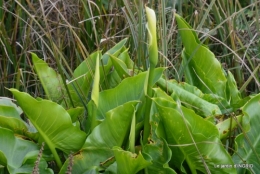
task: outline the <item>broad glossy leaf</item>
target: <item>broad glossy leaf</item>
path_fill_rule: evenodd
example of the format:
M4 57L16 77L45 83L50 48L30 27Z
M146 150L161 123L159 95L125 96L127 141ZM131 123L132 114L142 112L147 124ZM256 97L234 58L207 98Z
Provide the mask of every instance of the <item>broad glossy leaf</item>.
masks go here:
M206 47L199 42L197 35L193 32L191 28L183 18L176 14L175 15L181 37L185 48L182 54L183 62L183 66L185 74L185 78L188 83L196 86L205 93L212 93L217 94L222 97L226 99L226 84L227 80L223 71L220 63L215 57L213 53Z
M66 93L65 88L60 75L50 67L49 67L47 63L40 59L36 54L32 53L32 59L34 67L43 87L48 99L49 99L55 102L58 102L64 99Z
M151 160L152 164L147 167L147 170L149 174L159 174L157 173L164 174L177 174L174 170L169 167L169 162L172 157L171 149L168 146L167 142L163 139L159 137L157 132L160 119L156 113L155 115L156 110L154 105L152 105L151 118L150 125L151 123L151 133L148 144L147 144L141 148L143 148L142 153L143 153L151 158ZM155 95L158 97L164 97L164 92L157 88L153 90L155 90ZM166 97L167 99L167 94Z
M243 122L242 125L243 126L245 131L249 129L246 127L250 126L250 128L248 132L246 132L246 136L242 133L236 137L235 141L236 143L235 148L236 146L236 151L233 156L234 163L237 164L244 164L242 163L254 165L253 166L252 168L247 168L252 171L254 172L252 173L260 173L260 136L259 132L260 118L260 94L259 94L254 97L254 98L250 99L246 105L242 107L242 110L245 115L242 120L249 118L250 121L246 126ZM246 173L246 169L238 166L237 170L239 174Z
M74 164L72 173L81 173L86 172L95 166L101 168L105 168L101 166L110 165L110 158L114 156L112 149L115 146L122 146L124 140L128 138L128 134L130 129L131 121L135 111L135 105L139 102L135 101L132 101L119 106L108 112L103 122L98 125L92 132L88 137L86 141L84 146L79 153L73 158ZM62 168L61 174L65 171L68 164L68 159Z
M77 128L73 126L70 116L63 107L53 102L48 100L44 100L38 101L26 93L20 92L15 89L10 89L17 101L19 105L35 127L38 131L40 135L49 147L49 148L53 150L57 148L69 154L69 153L78 151L82 146L85 140L86 134Z
M169 93L172 94L173 92L175 96L176 94L180 100L184 103L188 104L188 106L189 106L195 110L203 116L210 116L218 114L221 114L221 112L218 106L207 101L203 99L203 95L204 95L202 92L195 88L191 88L191 86L188 86L182 83L180 83L180 84L175 81L167 81L161 78L158 82L159 86Z
M94 77L95 70L96 60L100 60L101 56L101 53L102 52L98 51L93 53L84 61L74 70L73 77L74 79L69 82L68 86L73 102L75 106L81 106L89 100L88 98L90 89L91 88ZM103 68L100 68L100 73L104 78L104 74L105 74L109 71L109 67L105 66L104 68L105 72L103 72Z
M184 172L193 172L200 171L206 173L209 171L213 171L216 173L234 173L237 171L233 168L215 168L215 164L234 164L231 158L225 150L222 145L220 140L218 131L215 126L211 123L203 119L199 116L194 113L194 111L178 105L172 100L172 101L161 98L157 98L153 99L157 109L157 114L160 119L159 127L160 131L160 136L164 138L167 142L172 151L172 155L173 157L169 165L173 165L180 170ZM184 167L185 163L188 166Z
M106 113L106 116L103 122L98 125L88 137L84 146L84 148L87 147L104 147L111 148L114 146L121 146L125 138L125 136L130 130L131 121L135 111L135 105L139 102L135 101L131 101L133 102L128 102L113 109Z
M103 63L103 65L99 67L100 75L100 83L101 83L106 79L112 65L112 64L109 58L110 55L117 56L124 50L124 45L128 39L124 39L117 44L109 50L103 55L101 57L101 52L99 51L93 53L76 68L73 74L74 79L70 81L68 86L70 91L73 102L75 106L82 106L84 102L88 100L89 91L91 87L93 81L95 69L96 61L102 59Z
M105 114L110 110L118 106L130 101L136 100L140 100L140 99L143 94L144 83L146 76L147 72L142 72L144 73L141 73L136 76L127 78L122 81L119 85L112 89L107 90L100 92L99 99L99 104L97 112L97 119L102 120L105 118ZM160 78L164 69L165 68L157 68L154 75L153 84Z
M151 162L144 159L143 155L139 152L139 154L132 153L128 151L125 151L119 147L114 147L113 150L117 164L117 173L132 174L136 173L142 169L143 169L152 164Z
M9 173L16 173L26 166L23 166L23 162L27 155L31 152L36 151L38 152L39 149L37 145L29 141L20 139L16 137L15 137L13 132L9 130L4 128L0 128L0 164L6 166L8 169ZM31 171L27 173L31 173L33 166L32 166L26 171L30 170ZM25 161L24 165L28 165L28 161L27 164ZM37 154L33 156L37 158Z

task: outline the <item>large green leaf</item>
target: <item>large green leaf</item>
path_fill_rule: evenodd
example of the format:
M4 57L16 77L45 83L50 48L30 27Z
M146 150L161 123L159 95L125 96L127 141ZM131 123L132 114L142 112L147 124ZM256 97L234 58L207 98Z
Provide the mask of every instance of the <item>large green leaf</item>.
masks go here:
M147 167L147 170L149 174L159 174L157 173L164 174L177 174L174 170L170 168L168 163L172 157L172 153L170 148L168 146L167 142L163 139L159 137L157 131L158 131L158 127L160 120L156 113L156 109L154 105L152 105L151 114L151 122L150 120L151 127L151 131L149 141L146 145L141 148L143 148L142 153L143 153L151 158L152 162L152 164ZM154 89L155 93L155 96L160 97L170 98L170 96L167 96L161 89L157 88Z
M182 53L183 61L183 66L185 74L185 79L189 84L197 86L202 92L207 93L212 93L217 94L222 97L226 99L226 84L227 80L225 76L224 71L222 70L220 62L216 59L214 55L208 48L201 44L195 32L193 32L191 28L184 19L179 16L180 15L175 14L176 19L183 44L185 48Z
M246 168L253 172L254 173L260 173L260 136L259 132L260 118L260 94L258 94L249 101L246 105L242 107L242 110L245 115L242 120L249 118L251 122L247 124L249 125L244 125L242 124L246 132L250 123L250 130L245 134L243 133L237 136L235 142L236 140L236 150L234 155L233 156L234 163L237 164L237 170L239 174L246 173ZM250 167L242 167L247 165L242 165L241 164L246 164L252 166Z
M88 101L89 92L94 78L94 74L95 70L96 60L100 60L101 56L101 53L102 52L98 51L93 53L84 61L74 70L73 77L74 79L69 82L68 87L75 107L76 106L81 106ZM105 66L104 68L105 72L103 72L103 68L101 66L100 69L100 75L101 73L103 80L104 74L105 74L109 71L109 67Z
M118 43L104 54L104 55L101 56L101 52L99 51L93 53L76 68L73 73L73 79L69 82L68 87L75 107L76 106L82 106L88 99L89 92L93 81L95 69L96 61L102 59L103 63L103 65L99 67L100 75L100 82L102 83L106 78L109 73L112 64L109 60L110 55L117 56L124 50L124 45L128 39L124 39Z
M86 134L77 128L73 126L70 116L63 107L51 101L47 100L43 100L39 101L30 96L29 94L21 92L15 89L10 89L17 101L19 105L23 110L26 115L38 131L41 137L46 143L50 149L54 152L56 147L66 153L76 152L81 148L86 138Z
M134 101L132 102L128 102L113 109L106 113L106 116L103 122L95 128L91 134L88 137L84 146L84 148L87 147L104 147L111 148L114 146L121 146L125 138L126 137L121 135L126 135L127 132L129 132L133 114L135 110L134 107L137 103L138 102ZM124 115L120 115L123 114L124 112ZM107 136L102 136L105 135Z
M65 97L66 99L66 93L65 88L60 75L50 67L49 67L47 63L40 59L36 54L32 53L32 59L34 67L43 87L48 99L53 100L51 101L57 102L63 100Z
M18 171L25 171L22 173L31 173L33 168L33 166L28 167L28 162L24 161L25 158L27 158L28 154L32 152L38 152L34 155L34 159L36 159L39 149L37 145L29 141L23 140L16 137L15 137L13 132L9 130L4 128L0 128L0 164L7 167L10 174L11 173L21 173ZM47 173L52 173L51 170L47 169L41 169ZM45 166L40 165L39 168L46 167L46 163L45 161ZM27 168L26 170L24 169Z
M159 127L157 132L160 132L160 136L164 138L167 142L172 151L172 155L173 157L170 164L181 171L187 173L196 173L199 171L205 173L211 171L215 173L234 173L237 171L233 168L215 168L215 165L220 164L234 164L231 158L225 150L220 141L218 131L215 126L211 123L203 119L197 115L191 110L181 106L173 101L160 98L154 98L153 101L157 109L157 114L160 119Z
M119 147L114 147L113 150L117 164L117 173L128 174L134 174L148 166L152 164L150 161L145 160L142 154L140 152L137 156L137 154L126 151L125 151Z
M73 171L72 173L82 173L86 172L91 169L95 166L101 169L105 167L102 166L110 166L108 165L110 158L114 156L112 149L115 145L121 147L123 144L124 140L128 138L128 134L130 130L131 121L135 111L135 105L139 102L135 101L130 102L126 103L115 108L109 111L106 115L104 121L97 126L95 128L92 132L88 137L84 145L79 154L75 155L73 159L75 165L72 167ZM64 173L68 165L68 159L62 168L60 173ZM100 164L102 162L105 164Z
M106 117L105 116L106 112L118 106L130 101L135 100L140 100L140 99L143 94L145 78L146 78L147 72L142 72L144 73L141 73L136 76L127 78L122 81L119 85L112 89L107 90L100 92L99 99L99 104L97 112L97 119L102 120ZM153 84L160 78L164 69L165 68L157 68L155 71L154 75Z

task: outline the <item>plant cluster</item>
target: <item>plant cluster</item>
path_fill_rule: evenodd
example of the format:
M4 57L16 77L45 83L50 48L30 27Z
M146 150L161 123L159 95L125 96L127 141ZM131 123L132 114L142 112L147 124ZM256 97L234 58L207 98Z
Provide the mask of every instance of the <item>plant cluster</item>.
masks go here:
M27 87L22 93L20 83L24 78L23 73L18 74L15 88L6 89L1 92L10 91L15 100L4 97L0 97L0 172L5 173L105 173L109 174L160 173L164 174L187 173L259 173L260 159L260 136L257 131L260 123L260 94L247 95L237 87L236 76L238 72L231 73L229 69L225 69L210 48L212 43L207 40L213 36L208 33L199 38L196 32L181 16L176 13L171 17L159 19L159 28L156 18L156 13L151 9L145 6L145 16L141 4L137 10L139 18L137 28L133 28L134 18L131 7L128 1L123 1L127 7L122 10L128 21L133 37L123 39L109 49L95 51L99 38L98 30L91 31L95 25L93 20L87 21L89 25L85 26L90 40L82 40L72 27L68 24L69 31L56 29L55 33L41 29L42 25L34 21L37 26L30 29L40 29L47 38L40 40L47 49L46 54L55 57L55 67L46 59L38 58L39 53L32 51L30 61L24 57L17 60L13 57L9 57L12 63L16 63L15 68L22 66L26 67L29 61L36 75L32 77L40 83L33 89L42 90L43 98L38 97L37 92L32 93ZM181 57L178 73L174 74L166 66L170 60L164 59L168 53L169 40L165 39L168 25L167 20L176 21L178 29L178 35L172 33L172 37L179 39L178 43L184 47L179 51ZM78 42L71 54L81 55L83 59L79 64L69 65L62 48L70 48L69 40L61 43L56 39L59 32L66 33L66 39L72 37ZM58 1L38 1L44 12L42 18L46 25L55 25L46 13L49 9L48 4L58 3L62 16L66 15L65 5ZM246 85L240 85L245 89L253 78L256 86L259 79L256 75L258 67L252 72L255 65L242 62L250 74ZM157 13L168 14L168 7L179 5L168 1L162 2L162 9L157 9ZM212 1L209 5L208 9L224 6L220 1ZM84 9L88 16L94 17L90 4L85 4ZM196 31L201 31L203 24L207 19L203 17ZM145 30L148 43L142 43ZM66 12L78 13L72 7ZM99 0L108 10L110 5ZM13 51L7 48L4 53L8 55ZM147 25L142 25L143 17L146 17ZM185 8L178 12L185 14ZM44 51L39 55L46 56ZM134 59L132 53L138 55ZM156 1L149 4L160 3ZM252 88L257 92L258 88Z

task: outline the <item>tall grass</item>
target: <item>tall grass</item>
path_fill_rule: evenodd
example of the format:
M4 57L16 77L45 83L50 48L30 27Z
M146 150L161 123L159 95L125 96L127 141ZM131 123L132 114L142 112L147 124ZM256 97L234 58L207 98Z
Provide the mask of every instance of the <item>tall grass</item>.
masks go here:
M36 96L44 96L43 90L38 82L31 63L30 52L36 53L58 71L62 75L64 84L67 79L72 78L72 70L92 52L98 49L107 50L124 37L129 37L129 50L136 66L143 70L148 69L149 65L147 60L148 50L147 32L145 28L146 21L143 1L132 1L122 0L109 1L105 0L99 1L67 0L60 1L54 0L42 0L36 1L14 0L5 1L0 0L0 96L10 96L9 92L5 88L13 87L30 93ZM174 19L174 12L182 15L197 32L205 44L207 44L221 62L225 68L230 70L235 74L235 78L241 91L245 95L259 92L259 10L260 1L254 0L250 1L238 0L233 1L223 0L206 1L200 0L180 1L148 0L148 6L155 9L157 17L159 60L158 66L169 66L166 76L180 81L184 78L181 66L181 53L182 47Z

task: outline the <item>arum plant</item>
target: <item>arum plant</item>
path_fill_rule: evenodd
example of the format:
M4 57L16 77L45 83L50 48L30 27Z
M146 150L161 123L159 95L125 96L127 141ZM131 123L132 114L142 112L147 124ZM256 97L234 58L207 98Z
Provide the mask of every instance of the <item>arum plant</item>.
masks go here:
M146 6L145 8L146 12L147 20L147 25L146 25L148 33L149 43L149 60L150 66L148 70L147 78L147 82L145 86L146 89L144 90L147 97L146 105L146 109L144 121L144 132L143 143L146 144L147 142L150 131L150 125L149 121L150 113L151 101L148 97L152 97L152 86L153 82L152 81L154 74L155 68L157 64L158 60L158 49L157 44L156 25L156 16L154 10L153 10Z

